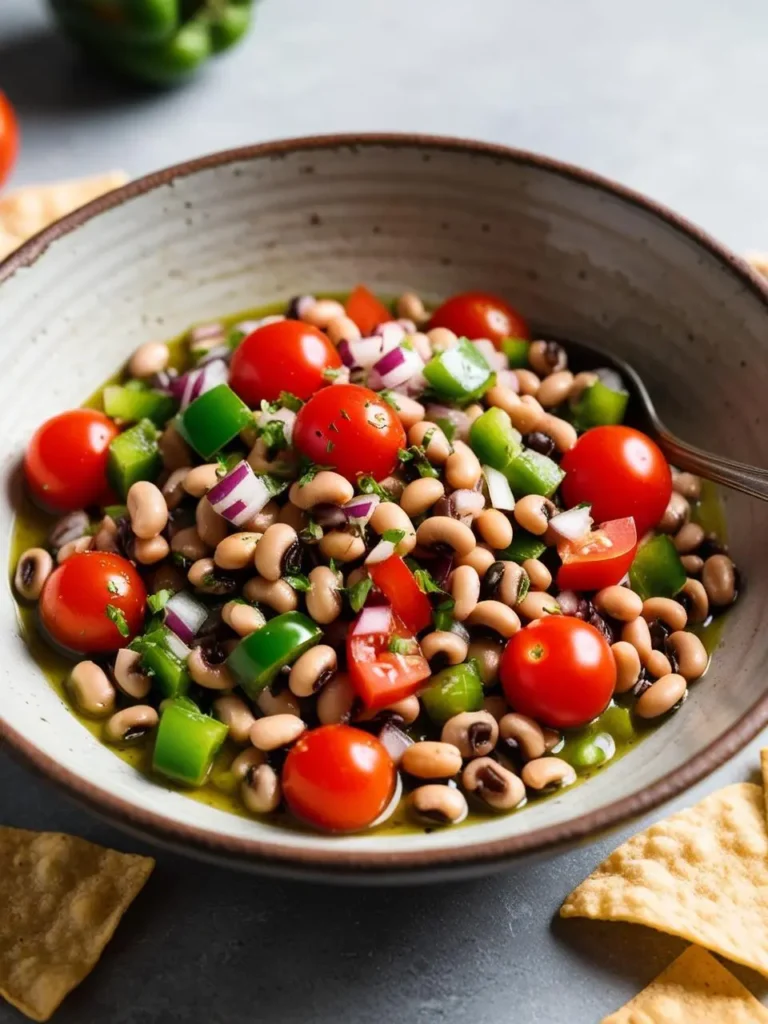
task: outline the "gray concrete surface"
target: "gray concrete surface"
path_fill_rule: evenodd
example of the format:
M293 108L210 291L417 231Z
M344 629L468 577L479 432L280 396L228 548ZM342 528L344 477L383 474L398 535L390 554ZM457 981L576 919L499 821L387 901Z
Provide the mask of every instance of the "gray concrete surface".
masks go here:
M101 81L85 71L48 27L42 6L32 0L0 0L0 87L9 92L21 115L25 143L14 181L24 183L123 167L134 175L210 150L281 136L339 130L417 130L479 137L547 152L614 176L680 210L738 249L768 247L768 203L764 202L768 141L764 123L768 78L768 7L756 0L726 7L711 0L648 0L640 6L601 0L453 0L265 0L248 43L182 92L143 94ZM683 943L639 927L557 920L559 902L637 824L579 849L483 881L403 890L349 890L245 877L160 852L157 870L90 978L66 1001L56 1021L123 1024L257 1020L277 1024L468 1022L535 1024L557 1020L593 1024L630 997L682 949ZM126 849L150 849L91 817L0 752L0 822L24 827L65 830ZM728 782L751 777L760 741L677 803L681 807ZM768 991L758 975L734 969L758 996ZM0 1024L22 1019L0 1003Z

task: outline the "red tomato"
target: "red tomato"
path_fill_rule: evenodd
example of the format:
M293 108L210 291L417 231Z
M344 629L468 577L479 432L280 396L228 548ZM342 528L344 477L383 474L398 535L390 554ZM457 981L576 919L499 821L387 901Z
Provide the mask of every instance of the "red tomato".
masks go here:
M347 634L347 659L351 683L368 710L379 710L415 693L432 672L411 632L393 615L389 606L375 606L361 612ZM364 627L366 620L382 619L377 631L355 632ZM392 650L393 640L401 643L404 651Z
M0 187L10 174L16 159L19 137L18 126L12 106L4 93L0 90Z
M58 645L81 654L109 652L125 646L142 628L145 614L146 592L141 578L130 561L116 554L91 551L72 555L56 568L44 585L39 604L39 616L45 631Z
M581 436L574 447L563 456L560 467L567 473L561 485L561 492L568 507L587 501L592 505L592 514L596 521L605 521L633 516L639 537L660 522L670 498L672 489L670 469L660 449L649 437L635 429L617 424L591 428Z
M293 440L297 449L314 463L331 467L354 483L360 474L370 474L377 480L381 480L393 471L397 463L397 451L406 446L406 436L400 421L391 407L369 389L353 384L340 384L322 390L313 395L299 411L294 429Z
M106 469L109 444L118 432L114 423L103 413L90 409L76 409L53 417L41 425L32 437L25 455L24 470L31 495L40 506L55 512L65 512L100 503L107 490Z
M377 738L359 729L340 724L323 726L304 733L290 750L285 761L281 777L283 793L289 809L297 816L315 827L334 832L350 832L366 828L385 810L395 791L395 769L390 755Z
M585 591L598 590L618 583L629 570L637 549L637 534L634 519L630 517L604 523L577 541L561 541L557 548L562 564L557 575L557 585L562 590L578 590Z
M314 326L293 320L285 320L260 327L244 338L232 357L229 383L235 392L252 408L257 408L261 400L272 401L278 399L281 391L289 392L304 400L309 398L313 393L331 382L324 376L324 371L338 369L342 364L339 355L327 336Z
M368 567L369 573L377 588L385 595L397 617L414 633L418 633L432 622L432 607L428 598L419 587L413 574L401 557L397 555L393 555L384 561Z
M616 666L610 646L601 634L592 625L572 617L552 615L532 622L509 640L501 659L500 674L505 695L511 707L516 711L557 729L582 727L605 710L613 693L616 680Z
M358 285L349 296L345 305L347 316L355 322L364 337L371 335L376 327L381 323L389 321L392 317L388 309L363 285Z
M471 339L488 338L500 349L503 338L518 338L527 339L529 335L528 327L518 312L503 300L493 295L479 292L468 292L454 296L441 305L433 314L429 324L430 328L437 327L444 327L453 331L457 336Z

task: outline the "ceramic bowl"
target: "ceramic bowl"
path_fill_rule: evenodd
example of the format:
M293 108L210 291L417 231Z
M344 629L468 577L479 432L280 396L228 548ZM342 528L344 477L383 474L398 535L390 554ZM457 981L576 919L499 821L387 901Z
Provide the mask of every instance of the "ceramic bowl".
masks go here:
M31 241L0 267L0 333L7 354L0 383L0 454L3 476L10 481L32 429L53 413L78 405L143 341L172 336L192 323L302 293L344 290L359 280L388 295L408 286L432 301L475 287L506 295L541 333L609 346L640 370L664 419L687 440L751 463L768 466L765 396L768 392L768 296L762 284L741 261L673 213L590 173L523 152L456 140L398 136L355 136L285 141L213 155L138 180L66 218ZM6 637L1 667L0 735L28 761L88 805L117 823L192 853L209 855L243 868L358 880L430 877L485 871L523 855L591 834L671 798L729 758L768 722L767 633L760 626L768 594L768 518L759 502L725 494L729 538L734 558L746 571L746 587L707 676L693 687L684 710L588 783L515 814L429 834L335 837L294 833L208 807L146 780L102 746L74 719L37 669L20 638L10 589L0 595L0 621ZM6 565L14 503L7 496L0 506L1 559Z

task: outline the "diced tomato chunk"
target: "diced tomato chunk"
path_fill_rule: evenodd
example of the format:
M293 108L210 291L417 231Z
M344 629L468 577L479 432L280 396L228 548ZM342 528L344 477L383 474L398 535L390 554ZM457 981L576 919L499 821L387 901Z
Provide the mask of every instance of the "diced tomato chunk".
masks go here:
M413 574L401 557L393 554L390 558L369 567L369 573L375 585L386 597L399 619L414 633L418 633L432 622L432 606L427 596L420 589Z
M636 553L638 541L634 518L628 517L603 523L597 528L576 541L561 541L557 548L562 563L557 575L557 585L562 590L594 591L619 583L628 571Z
M415 693L432 672L413 635L391 611L386 629L375 633L356 632L367 613L364 609L349 631L347 639L347 655L348 667L353 688L368 710L380 710Z
M391 320L392 316L389 310L362 284L356 287L349 296L345 305L346 313L357 325L363 336L369 336L379 324Z

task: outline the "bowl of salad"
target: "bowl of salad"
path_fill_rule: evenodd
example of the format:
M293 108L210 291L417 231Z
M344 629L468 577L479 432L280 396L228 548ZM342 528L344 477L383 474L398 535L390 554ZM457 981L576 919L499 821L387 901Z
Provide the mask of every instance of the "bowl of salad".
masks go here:
M670 466L648 433L626 380L587 351L590 344L612 351L637 367L669 425L703 447L762 465L768 458L760 417L766 378L767 290L743 263L669 211L584 171L522 152L462 141L401 136L298 139L213 155L140 179L60 221L0 265L0 328L9 341L0 412L4 472L5 648L0 734L11 748L100 814L178 849L248 869L362 881L442 877L483 871L582 837L662 802L721 764L768 722L765 636L760 629L768 530L758 504Z

